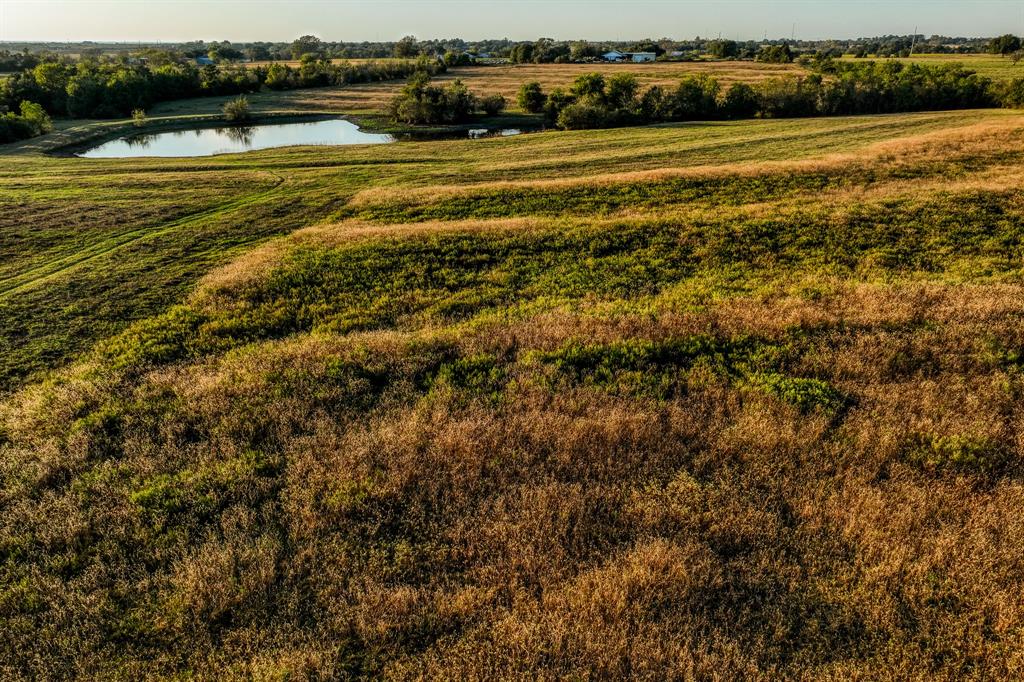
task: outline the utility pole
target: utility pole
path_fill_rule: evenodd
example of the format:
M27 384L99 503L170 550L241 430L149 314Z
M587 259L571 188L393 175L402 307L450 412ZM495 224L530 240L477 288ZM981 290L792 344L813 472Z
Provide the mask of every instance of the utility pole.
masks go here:
M914 26L914 33L912 37L912 44L910 50L909 56L912 57L913 55L914 49L916 45L916 38L918 30L918 26Z

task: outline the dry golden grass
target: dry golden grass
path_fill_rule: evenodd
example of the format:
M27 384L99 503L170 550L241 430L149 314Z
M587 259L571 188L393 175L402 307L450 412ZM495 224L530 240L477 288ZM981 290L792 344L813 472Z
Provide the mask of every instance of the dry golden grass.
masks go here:
M243 157L241 163L284 169L308 156L318 163L289 175L288 191L331 207L204 278L179 307L130 327L67 369L0 402L0 669L8 678L383 679L1015 679L1024 675L1024 362L1020 116L999 114L977 123L965 116L911 119L897 140L878 141L879 120L845 122L861 128L839 146L807 140L786 156L709 158L680 140L693 130L649 129L432 147L461 162L447 171L418 147L384 151L394 163L367 164L357 149L334 171L329 153L294 150ZM554 160L576 140L592 155L603 139L609 156L584 179L518 175L516 164ZM640 147L673 141L660 164L618 173L629 133ZM437 214L361 216L361 210L435 206ZM43 179L25 179L34 192L48 189Z
M452 69L436 79L441 82L460 79L475 93L480 95L503 94L514 108L519 87L525 82L539 81L547 91L554 87L568 87L579 75L596 72L609 76L617 73L630 73L636 76L643 86L658 85L674 86L684 76L698 74L713 76L726 86L734 82L754 82L782 75L805 73L804 69L795 65L776 65L751 62L726 62L678 63L657 62L653 64L537 64L463 67ZM402 82L381 82L278 92L266 92L248 96L254 111L265 113L296 111L318 112L377 113L383 110L402 86ZM205 113L215 113L225 98L205 98L201 100L176 101L159 104L149 113L159 116Z

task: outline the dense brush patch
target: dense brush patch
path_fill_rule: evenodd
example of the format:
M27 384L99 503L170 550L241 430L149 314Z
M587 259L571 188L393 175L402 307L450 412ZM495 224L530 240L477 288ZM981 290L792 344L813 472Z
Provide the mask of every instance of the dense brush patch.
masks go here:
M996 143L970 178L961 170L931 177L882 164L872 178L830 171L827 189L776 168L754 184L727 171L684 202L671 200L690 191L670 183L616 199L622 208L649 202L639 215L609 211L607 184L577 185L565 197L580 215L472 222L466 216L514 217L533 210L512 195L504 205L471 190L456 201L412 202L430 212L385 212L298 232L246 256L187 298L105 336L75 364L0 401L0 669L8 678L391 679L625 678L678 679L1014 678L1024 670L1022 423L1021 197ZM311 206L308 218L372 209L346 195ZM546 188L538 213L565 188Z

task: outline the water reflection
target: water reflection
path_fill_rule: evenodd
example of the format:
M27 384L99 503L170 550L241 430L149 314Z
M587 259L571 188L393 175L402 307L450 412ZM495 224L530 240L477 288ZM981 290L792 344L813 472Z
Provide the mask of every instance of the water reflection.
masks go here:
M349 120L331 119L322 121L244 126L230 126L155 133L140 133L113 140L79 154L84 158L121 158L146 156L159 157L188 157L240 152L277 147L299 145L328 145L383 144L397 141L392 135L363 132Z
M237 126L239 127L220 128L216 129L217 132L226 136L230 140L251 149L253 144L254 130L254 126Z
M137 133L102 144L78 155L87 158L172 157L206 156L296 145L329 145L384 144L402 140L420 141L446 139L481 139L512 136L541 129L509 128L478 128L449 131L426 130L405 132L398 136L360 131L357 125L343 119L330 119L314 122L235 126L205 127L175 131L152 133Z

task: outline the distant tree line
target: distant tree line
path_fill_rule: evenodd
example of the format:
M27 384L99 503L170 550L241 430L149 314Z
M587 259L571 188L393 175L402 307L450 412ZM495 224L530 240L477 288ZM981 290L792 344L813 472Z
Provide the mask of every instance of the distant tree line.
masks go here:
M389 114L395 122L410 124L446 124L467 122L479 113L491 116L501 113L506 107L505 97L498 95L491 95L481 98L470 92L463 82L457 79L444 86L438 86L431 83L431 75L425 71L418 71L409 80L402 90L390 103Z
M305 35L288 42L265 42L195 41L139 47L113 43L12 43L19 50L30 50L33 58L42 62L48 53L92 59L104 55L146 57L155 52L172 53L178 58L208 57L218 63L245 60L258 62L299 60L308 54L317 59L378 59L388 57L415 58L419 56L444 59L445 55L483 54L519 63L582 62L597 60L603 53L611 50L655 52L660 58L682 60L701 59L708 55L718 59L754 59L762 51L786 43L794 55L818 53L835 56L849 54L860 57L908 56L912 48L919 53L981 53L998 49L998 54L1009 54L1015 50L1006 51L1005 36L996 39L914 35L893 35L843 40L737 40L699 37L679 40L666 38L623 41L554 40L544 37L534 41L512 41L505 38L469 41L458 38L423 40L408 35L397 41L327 41L313 35ZM0 52L0 71L21 71L36 65L12 60L5 65L4 52ZM24 53L12 51L7 53L8 59L22 60Z
M214 65L198 66L167 59L131 64L121 60L86 60L75 62L50 59L0 81L0 104L12 112L23 101L37 102L51 115L81 118L107 118L127 116L136 110L145 110L157 102L212 95L240 95L259 91L264 86L276 90L369 82L407 77L418 69L434 73L445 68L442 63L429 61L420 64L396 61L337 64L308 57L297 68L281 64L248 68L230 65Z
M642 91L634 75L622 73L607 79L599 73L582 75L568 90L557 88L546 94L538 83L527 83L519 90L518 103L527 112L544 113L549 121L564 129L583 129L670 121L846 115L989 107L1007 103L1012 96L1024 97L1024 83L1011 93L1010 86L994 86L991 80L956 65L925 65L894 62L837 62L826 59L817 64L817 72L805 77L793 76L766 80L756 84L736 83L723 90L715 78L704 75L684 77L675 89L655 85Z
M21 52L12 52L8 50L0 50L0 72L17 72L35 67L40 62L40 57L30 53L26 50Z
M316 58L307 53L302 59L299 66L295 67L280 63L274 63L261 70L263 81L268 88L275 90L331 86L382 81L407 78L416 73L423 72L432 76L445 71L447 66L442 62L423 58L416 61L401 61L391 60L356 63L336 63L324 58Z

